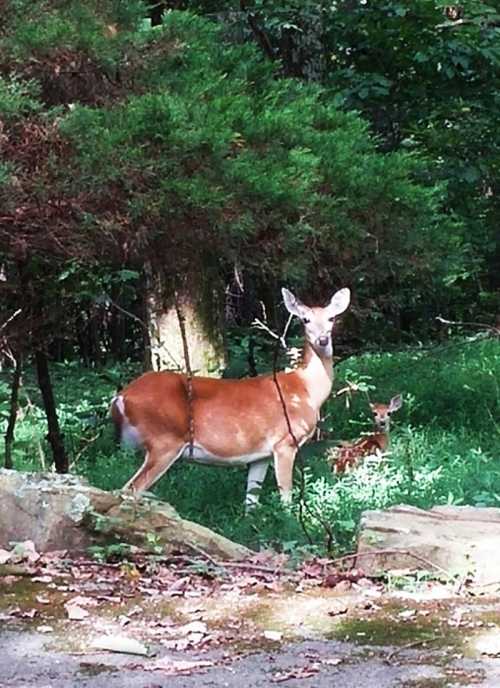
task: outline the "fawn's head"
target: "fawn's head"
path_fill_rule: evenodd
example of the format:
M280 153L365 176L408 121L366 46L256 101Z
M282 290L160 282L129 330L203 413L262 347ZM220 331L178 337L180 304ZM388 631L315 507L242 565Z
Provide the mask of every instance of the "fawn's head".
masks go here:
M380 432L388 432L390 428L390 418L392 414L401 408L403 402L402 395L400 394L390 400L389 404L374 403L370 403L370 407L372 411L376 429Z
M309 307L305 305L289 290L283 288L282 292L284 303L289 313L300 318L303 324L306 339L319 356L330 358L333 353L332 334L336 318L348 308L350 301L350 291L347 287L337 291L325 307Z

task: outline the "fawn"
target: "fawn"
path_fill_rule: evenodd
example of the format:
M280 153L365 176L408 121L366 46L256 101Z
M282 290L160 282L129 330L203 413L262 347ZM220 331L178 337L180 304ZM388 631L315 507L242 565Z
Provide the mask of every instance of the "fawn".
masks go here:
M347 442L335 449L333 457L332 466L335 473L344 473L347 469L355 467L365 456L381 453L387 449L389 442L390 418L392 414L401 408L403 400L401 395L397 395L390 400L389 404L375 403L369 403L373 416L375 433L362 437L354 442Z

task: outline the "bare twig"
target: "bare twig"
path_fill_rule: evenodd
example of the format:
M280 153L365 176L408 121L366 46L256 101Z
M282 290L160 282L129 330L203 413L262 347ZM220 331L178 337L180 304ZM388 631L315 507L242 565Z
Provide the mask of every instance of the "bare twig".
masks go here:
M492 333L493 335L500 336L500 325L492 325L485 323L476 322L456 321L448 320L438 315L435 319L439 322L446 325L450 325L468 327L472 327L478 329L483 329L488 331Z
M350 383L348 380L346 386L337 391L334 396L337 397L341 396L345 394L348 394L359 391L359 386L354 383Z
M186 370L186 386L188 406L188 413L189 453L189 459L193 458L194 429L193 397L193 376L190 362L189 349L187 339L185 324L185 317L182 311L179 298L176 291L175 298L175 304L183 346L184 357Z
M390 663L393 657L399 653L404 650L409 649L430 643L436 642L443 639L442 635L437 636L432 636L413 641L397 647L392 650L387 656L384 661L387 663Z
M225 567L236 569L247 569L259 572L272 574L275 575L282 573L285 575L292 572L284 571L278 566L274 567L242 562L238 562L224 561L220 563Z
M290 436L291 436L296 448L296 456L299 460L300 474L300 489L299 512L299 521L303 531L309 544L313 544L313 540L307 528L303 515L303 510L306 506L305 493L305 479L303 465L300 452L300 445L294 433L291 423L286 403L277 375L278 344L284 345L288 328L292 318L291 314L281 336L276 337L277 344L274 349L273 366L273 381L276 387L285 418Z
M12 379L7 429L6 430L4 439L5 443L5 454L4 465L6 469L13 469L12 454L12 450L19 405L19 392L21 385L21 381L23 362L22 356L19 352L16 359L12 353L15 361L15 366Z
M139 323L142 328L147 332L149 332L148 325L139 317L121 306L108 296L106 296L107 303L124 315L135 321Z
M201 556L211 563L214 567L219 568L224 568L225 564L216 560L209 554L206 551L194 544L189 542L185 542L184 545L188 547Z
M463 25L475 23L471 20L462 18L454 21L447 21L436 25L435 28L440 29L457 28Z
M1 331L7 327L22 311L22 310L23 309L19 308L0 326L0 331Z
M496 420L493 415L491 411L487 406L486 410L494 427L496 432L500 435L500 425Z
M84 446L76 453L74 458L71 462L69 468L70 472L74 468L77 463L89 448L92 445L102 436L103 426L98 431L84 442Z
M359 552L339 557L333 560L333 564L337 564L346 561L369 556L375 556L394 555L396 554L410 557L424 564L428 567L437 571L438 571L448 579L452 580L454 576L437 564L429 560L406 549L395 549L375 549L367 551Z
M253 319L252 326L256 328L266 332L273 338L278 341L284 350L287 350L286 337L289 327L293 318L293 315L290 315L286 324L283 332L281 335L271 330L267 324L261 320L257 318Z
M247 7L245 0L240 0L240 10L245 13L247 17L248 23L254 35L257 42L269 59L273 61L276 59L276 55L270 40L267 34L258 23L255 13Z
M38 437L36 441L42 472L46 470L46 463L45 454L43 448L42 443ZM24 395L26 399L26 407L28 410L28 412L34 413L36 408L37 408L33 402L31 398L25 388Z
M475 587L482 588L488 587L499 586L500 588L500 580L494 580L496 581L492 581L475 586Z
M255 564L251 562L238 561L238 562L225 560L221 561L217 561L201 549L190 543L183 543L188 547L206 559L217 568L249 570L274 575L280 574L287 575L294 577L297 575L292 572L284 570L279 566L272 567L260 564ZM196 565L200 563L198 559L192 558L182 554L168 555L154 558L156 562L167 563L177 560L181 560L186 563L192 565Z

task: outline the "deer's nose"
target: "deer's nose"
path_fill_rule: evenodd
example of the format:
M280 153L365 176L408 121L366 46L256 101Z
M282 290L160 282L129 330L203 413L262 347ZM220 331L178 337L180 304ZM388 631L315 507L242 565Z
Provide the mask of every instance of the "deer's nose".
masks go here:
M319 346L324 347L328 345L329 341L329 337L325 336L322 336L317 339Z

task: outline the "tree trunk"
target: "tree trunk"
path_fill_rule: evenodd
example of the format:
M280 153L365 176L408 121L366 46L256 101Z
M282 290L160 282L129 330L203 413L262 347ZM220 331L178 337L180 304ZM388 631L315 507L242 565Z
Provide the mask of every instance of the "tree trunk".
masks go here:
M165 295L165 288L160 275L148 276L147 317L149 332L148 364L155 370L171 369L186 372L186 365L183 341L177 306L183 316L191 370L194 375L219 376L225 365L225 359L218 306L214 295L195 288L190 282L189 290L185 287L175 295Z
M6 469L13 469L12 454L12 448L14 437L15 426L17 418L19 393L22 370L22 358L20 353L15 359L15 366L13 374L9 407L9 412L8 423L5 435L5 454L4 465Z
M56 472L61 473L67 473L69 468L69 462L64 445L63 436L61 432L58 420L47 357L44 351L38 349L35 353L35 358L38 382L43 400L45 412L47 418L48 432L47 438L51 446Z

